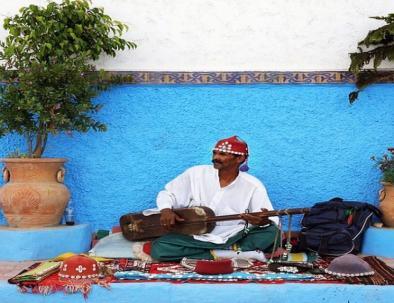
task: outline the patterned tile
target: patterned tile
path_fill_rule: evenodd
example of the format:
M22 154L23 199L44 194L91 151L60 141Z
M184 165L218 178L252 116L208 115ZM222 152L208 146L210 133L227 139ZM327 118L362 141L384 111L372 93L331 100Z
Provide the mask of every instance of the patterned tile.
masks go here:
M111 76L121 77L123 83L148 84L249 84L262 83L283 84L306 83L316 84L333 83L354 83L355 78L351 73L344 71L325 71L303 72L291 71L287 72L271 71L254 71L232 72L170 72L160 71L156 72L150 71L122 71L120 72L110 72Z

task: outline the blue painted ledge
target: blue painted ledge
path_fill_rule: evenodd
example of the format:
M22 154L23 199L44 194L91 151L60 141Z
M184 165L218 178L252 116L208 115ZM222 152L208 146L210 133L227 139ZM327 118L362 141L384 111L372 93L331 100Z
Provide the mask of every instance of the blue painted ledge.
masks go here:
M0 260L5 261L43 260L52 258L62 253L67 252L82 253L90 250L91 240L91 230L90 225L85 224L71 226L61 225L56 227L44 228L12 228L5 226L0 226Z
M15 286L0 282L0 302L15 303L44 303L48 302L65 303L99 303L103 302L130 303L148 303L152 302L159 303L163 302L174 303L207 303L230 302L238 303L243 302L298 303L334 303L338 302L355 303L392 303L394 295L394 286L351 285L333 284L303 284L299 283L269 284L176 284L161 282L116 284L112 284L110 289L105 289L99 286L94 286L86 301L80 293L74 294L55 293L50 295L26 294L20 293Z
M371 226L367 230L364 236L363 244L361 253L367 255L382 256L380 257L394 258L394 228L389 228L385 227L379 228Z

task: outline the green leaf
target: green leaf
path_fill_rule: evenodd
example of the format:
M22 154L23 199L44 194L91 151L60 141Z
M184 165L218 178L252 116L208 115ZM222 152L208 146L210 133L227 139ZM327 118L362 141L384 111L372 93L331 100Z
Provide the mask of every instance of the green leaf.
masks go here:
M94 97L115 82L108 76L101 78L90 61L98 59L102 53L115 56L117 50L136 47L135 43L121 38L122 33L127 30L127 26L105 14L102 8L91 7L91 1L83 0L65 0L57 3L53 1L49 2L46 7L31 5L21 8L16 16L5 18L3 27L10 33L0 44L0 59L5 60L0 67L0 74L7 85L0 88L0 136L14 132L22 134L28 133L30 138L35 134L59 133L63 131L80 131L85 132L91 129L98 131L105 131L107 126L94 119L94 115L100 110L102 106L94 103Z
M350 58L351 62L348 70L356 76L356 86L359 90L350 94L349 96L349 100L352 104L357 98L360 90L374 83L381 81L387 81L388 77L393 77L394 72L383 72L385 73L378 72L378 69L384 60L389 60L391 63L394 59L394 14L390 14L385 17L371 17L380 20L384 20L387 24L370 31L364 39L358 43L358 52L350 53ZM370 71L366 68L371 61L375 71ZM366 47L366 49L361 47Z
M348 97L350 105L351 104L352 104L356 101L358 97L359 91L354 91L350 93Z

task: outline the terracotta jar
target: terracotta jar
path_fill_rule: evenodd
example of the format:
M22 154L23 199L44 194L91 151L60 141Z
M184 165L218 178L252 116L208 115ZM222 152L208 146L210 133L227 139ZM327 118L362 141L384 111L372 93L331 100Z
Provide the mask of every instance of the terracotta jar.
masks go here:
M379 191L380 208L382 212L383 216L382 220L385 225L386 226L390 227L394 227L394 184L385 182L382 182L383 188Z
M0 160L5 163L3 170L3 177L5 185L0 189L0 205L7 220L10 227L46 227L55 226L59 224L70 197L69 191L63 183L65 170L63 166L67 159L55 158L8 158Z

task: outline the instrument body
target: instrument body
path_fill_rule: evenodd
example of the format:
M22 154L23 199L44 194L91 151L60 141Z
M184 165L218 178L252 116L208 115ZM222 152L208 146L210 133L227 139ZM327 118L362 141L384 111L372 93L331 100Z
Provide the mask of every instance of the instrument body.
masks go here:
M146 240L159 237L170 232L172 232L189 235L198 235L211 232L215 226L215 222L221 221L238 220L242 219L240 214L220 216L215 216L214 212L209 207L201 206L196 207L173 209L174 212L179 216L185 220L181 222L178 222L172 227L169 230L160 225L160 213L149 215L147 216L142 213L131 213L123 215L120 219L120 225L123 235L127 240L134 241ZM249 214L263 217L280 216L298 214L304 214L310 211L310 208L296 208L294 209L287 209L274 211L255 212Z
M184 208L174 209L173 211L179 216L185 220L185 223L181 222L177 222L170 230L164 228L160 223L160 213L146 216L142 213L132 213L124 215L120 218L120 225L124 236L127 240L134 241L144 240L159 237L167 233L172 232L189 235L196 234L202 234L211 232L215 226L215 222L206 222L207 218L215 216L214 212L208 207L200 206L198 207Z

